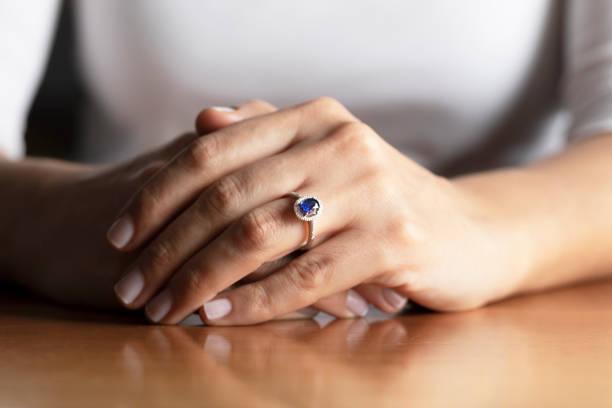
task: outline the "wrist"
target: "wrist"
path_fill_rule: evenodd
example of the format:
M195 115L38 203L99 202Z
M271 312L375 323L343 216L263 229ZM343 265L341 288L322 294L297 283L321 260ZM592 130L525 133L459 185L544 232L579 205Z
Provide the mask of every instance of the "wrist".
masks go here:
M537 221L529 215L529 200L522 196L520 192L520 186L524 184L527 175L524 169L513 168L473 174L452 179L452 184L458 189L469 204L469 214L484 230L489 242L483 245L483 249L488 248L493 252L493 256L496 260L491 272L499 275L499 286L490 301L500 299L524 291L526 284L539 261L534 250L538 238L537 229Z
M0 245L3 249L0 259L0 268L4 272L2 277L5 281L19 282L19 271L28 269L28 259L36 259L40 252L45 250L46 235L51 229L51 225L63 211L70 210L71 203L66 202L66 188L71 182L87 171L88 167L54 160L42 159L34 159L17 162L0 161L0 198L3 203L3 212L0 216L0 230L8 232L0 236Z

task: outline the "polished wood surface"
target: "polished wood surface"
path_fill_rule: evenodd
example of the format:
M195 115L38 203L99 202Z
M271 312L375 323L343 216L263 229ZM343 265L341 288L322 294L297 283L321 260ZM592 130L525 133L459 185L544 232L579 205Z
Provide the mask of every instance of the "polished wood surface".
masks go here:
M138 317L104 314L52 305L8 289L0 290L0 407L185 407L190 406L289 407L527 407L571 407L612 406L612 283L607 282L514 299L471 312L442 314L413 311L392 319L371 318L356 320L312 320L273 322L253 327L151 326Z

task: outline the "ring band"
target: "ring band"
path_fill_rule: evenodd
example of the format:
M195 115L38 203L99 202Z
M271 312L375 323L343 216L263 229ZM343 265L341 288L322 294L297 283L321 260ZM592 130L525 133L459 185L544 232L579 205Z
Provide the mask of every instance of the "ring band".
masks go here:
M322 204L315 196L303 196L296 192L290 192L288 195L296 199L293 205L294 212L299 220L304 221L308 223L308 235L307 242L303 245L301 249L309 249L311 244L315 237L315 233L314 220L322 213Z

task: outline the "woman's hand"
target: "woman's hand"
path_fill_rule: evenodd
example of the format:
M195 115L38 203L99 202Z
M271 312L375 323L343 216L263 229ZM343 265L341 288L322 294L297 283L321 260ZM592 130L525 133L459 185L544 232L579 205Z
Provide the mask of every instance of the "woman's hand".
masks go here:
M210 324L247 324L261 322L312 304L326 297L333 302L352 300L334 295L366 282L365 288L388 288L370 296L374 301L392 297L400 304L408 297L423 305L440 310L457 310L475 307L511 293L518 279L510 250L513 236L507 234L493 209L460 184L436 176L397 151L335 100L324 98L250 119L197 139L152 178L130 202L115 225L130 230L119 241L110 236L116 247L126 252L147 245L116 289L130 309L145 305L150 320L174 324L199 307L203 320ZM294 252L306 242L306 224L296 218L292 208L293 200L285 195L294 190L303 195L316 195L326 209L315 222L317 233L312 248L263 279L227 290L264 263Z
M118 253L106 241L105 234L109 224L125 204L154 174L197 137L194 132L178 138L165 146L128 162L111 166L92 166L78 165L49 160L29 159L22 162L0 161L0 185L10 187L11 196L3 199L5 214L12 214L6 220L0 219L2 231L11 231L10 238L1 241L0 267L8 273L7 279L46 297L61 303L100 308L120 308L112 290L113 286L129 262L133 261L135 255ZM213 108L207 110L205 132L214 131L236 121L265 112L260 104L247 103L232 113Z

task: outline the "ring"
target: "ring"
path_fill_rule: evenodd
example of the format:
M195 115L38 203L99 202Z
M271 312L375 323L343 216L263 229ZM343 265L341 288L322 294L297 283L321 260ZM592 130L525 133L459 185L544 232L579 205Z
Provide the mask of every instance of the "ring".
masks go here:
M308 239L301 249L308 249L315 237L314 220L322 213L322 205L316 197L312 196L302 196L296 192L292 192L287 195L296 198L293 207L294 211L298 219L302 221L306 221L308 224Z

